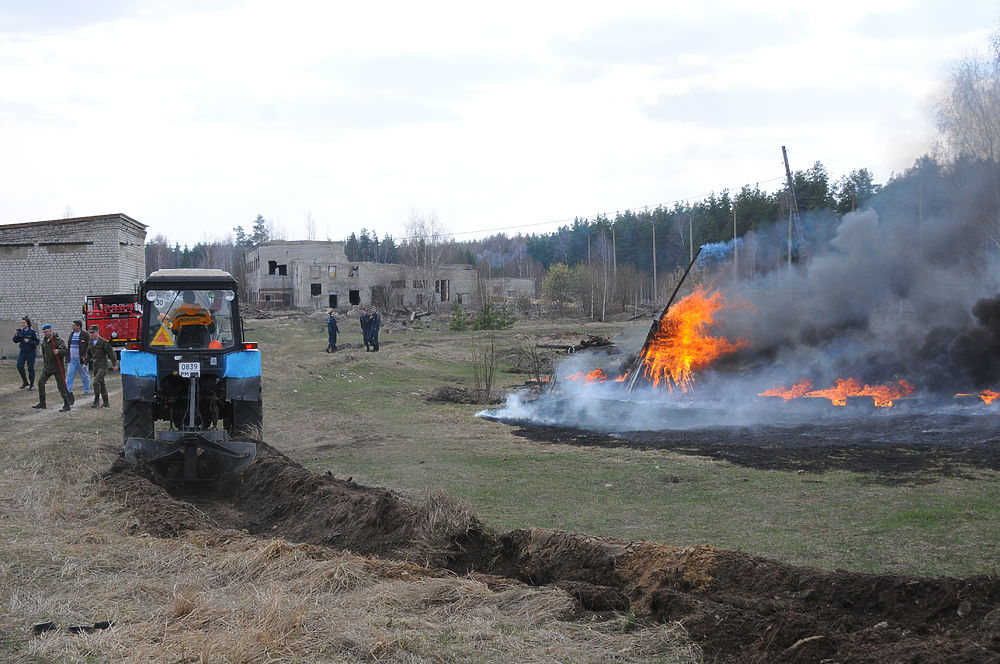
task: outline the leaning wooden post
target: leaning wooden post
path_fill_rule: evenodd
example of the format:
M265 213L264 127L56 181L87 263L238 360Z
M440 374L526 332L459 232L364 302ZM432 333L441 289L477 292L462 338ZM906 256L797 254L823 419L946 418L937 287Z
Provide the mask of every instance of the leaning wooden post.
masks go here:
M652 323L644 343L632 367L632 376L629 382L627 392L631 392L639 374L645 352L659 327L663 318L672 304L685 280L700 254L702 248L695 252L687 268L672 293L666 305Z

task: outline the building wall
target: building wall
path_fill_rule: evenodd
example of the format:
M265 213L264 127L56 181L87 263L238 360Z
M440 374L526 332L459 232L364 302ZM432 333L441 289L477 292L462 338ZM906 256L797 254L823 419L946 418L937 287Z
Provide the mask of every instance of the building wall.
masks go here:
M534 279L524 278L502 277L497 277L486 280L486 286L489 296L495 300L502 300L525 295L531 297L536 297L536 283Z
M145 226L123 214L110 215L5 225L0 226L0 272L5 276L0 281L0 319L18 320L26 314L39 323L51 322L62 335L70 329L71 320L82 318L81 310L86 294L132 292L145 275Z
M250 300L261 306L288 306L312 310L332 308L332 296L336 295L336 308L343 310L356 306L371 306L376 291L383 289L391 307L435 308L461 300L463 304L471 304L476 294L476 270L470 266L451 265L425 271L419 268L397 264L347 261L343 242L273 241L254 248L246 254L247 277ZM441 281L447 281L446 300L442 299L439 287Z

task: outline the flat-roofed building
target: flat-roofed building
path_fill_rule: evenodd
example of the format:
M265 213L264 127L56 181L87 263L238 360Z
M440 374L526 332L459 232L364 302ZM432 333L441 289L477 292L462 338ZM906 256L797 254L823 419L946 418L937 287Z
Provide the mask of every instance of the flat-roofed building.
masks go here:
M113 214L0 225L0 272L5 276L0 281L0 321L16 323L25 314L39 323L51 323L62 337L69 333L72 320L81 318L85 295L134 292L138 283L145 277L145 225L124 214ZM9 349L3 348L2 352L9 355ZM11 336L5 333L8 343Z
M394 308L433 309L456 302L465 305L472 305L477 292L477 271L470 265L445 265L429 268L383 263L348 261L343 242L323 241L268 241L248 250L245 256L245 271L249 300L260 307L289 307L313 310L332 308L346 310L356 306L378 306Z

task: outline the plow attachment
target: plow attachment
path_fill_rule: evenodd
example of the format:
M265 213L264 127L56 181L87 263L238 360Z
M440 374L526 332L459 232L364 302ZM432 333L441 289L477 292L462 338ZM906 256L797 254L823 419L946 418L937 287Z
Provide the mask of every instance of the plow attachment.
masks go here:
M125 444L125 461L132 465L143 464L152 467L168 479L188 482L216 480L223 476L238 472L250 465L256 456L256 444L252 442L228 440L225 431L158 431L155 439L130 437Z

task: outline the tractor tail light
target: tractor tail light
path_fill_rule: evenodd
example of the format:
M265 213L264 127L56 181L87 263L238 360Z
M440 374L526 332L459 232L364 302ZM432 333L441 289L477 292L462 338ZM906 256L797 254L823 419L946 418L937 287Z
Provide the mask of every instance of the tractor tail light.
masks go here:
M258 349L258 343L256 342L244 342L243 345L244 350L254 350Z

